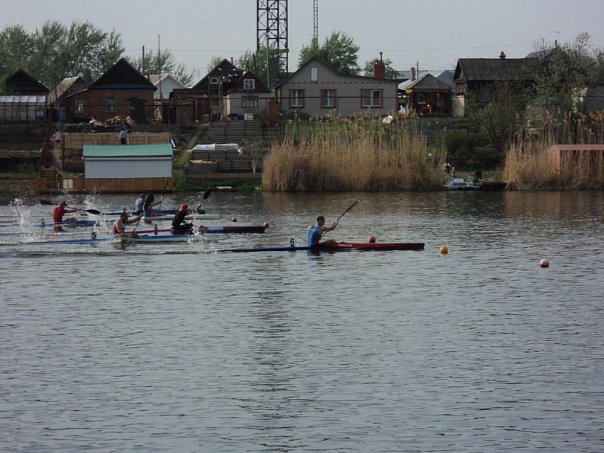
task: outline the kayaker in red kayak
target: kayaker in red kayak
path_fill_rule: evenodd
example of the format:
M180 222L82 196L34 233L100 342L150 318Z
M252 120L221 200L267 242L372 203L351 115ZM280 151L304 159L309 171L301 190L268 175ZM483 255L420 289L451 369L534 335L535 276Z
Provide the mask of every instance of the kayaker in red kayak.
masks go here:
M315 225L308 226L307 235L307 245L311 247L317 246L321 244L329 244L338 242L333 239L321 242L321 239L324 234L335 229L339 223L339 218L333 224L329 226L325 226L325 220L324 216L318 216Z

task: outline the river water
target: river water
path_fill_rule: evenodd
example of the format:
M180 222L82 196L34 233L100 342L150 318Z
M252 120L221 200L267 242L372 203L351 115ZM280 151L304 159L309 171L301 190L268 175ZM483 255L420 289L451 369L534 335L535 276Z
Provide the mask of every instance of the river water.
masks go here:
M122 249L110 244L30 244L22 241L58 238L50 230L29 226L43 218L49 221L51 208L33 199L3 199L0 208L0 345L2 356L0 379L0 452L235 452L318 451L401 452L604 451L604 192L520 192L281 194L215 192L206 200L205 209L221 217L204 224L255 224L266 221L272 225L264 235L222 235L184 244L134 244ZM321 213L331 222L357 198L361 201L328 236L334 239L425 242L425 251L352 252L311 254L305 252L213 253L219 249L304 243L305 226ZM109 211L133 204L133 196L67 196L70 205ZM163 207L174 207L185 200L193 206L200 195L167 196ZM62 232L61 238L88 237L90 228ZM539 267L540 259L550 260L549 268Z

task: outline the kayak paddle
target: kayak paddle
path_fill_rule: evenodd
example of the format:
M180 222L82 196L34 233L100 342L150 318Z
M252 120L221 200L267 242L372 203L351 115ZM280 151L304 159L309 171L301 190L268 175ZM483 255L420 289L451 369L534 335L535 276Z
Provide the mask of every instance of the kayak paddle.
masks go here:
M352 203L352 205L347 208L337 219L338 220L339 220L348 212L357 205L360 201L360 199L357 199L356 201Z

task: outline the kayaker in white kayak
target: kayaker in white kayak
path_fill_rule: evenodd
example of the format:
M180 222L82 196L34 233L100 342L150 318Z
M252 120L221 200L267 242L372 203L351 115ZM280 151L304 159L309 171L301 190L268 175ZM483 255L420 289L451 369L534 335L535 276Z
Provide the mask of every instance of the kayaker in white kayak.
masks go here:
M64 201L61 201L53 210L52 214L53 216L53 222L55 223L70 222L77 221L77 218L73 217L74 218L63 219L64 214L69 213L73 213L78 211L78 209L66 209L68 204Z
M179 209L176 213L172 222L172 234L191 234L193 231L193 224L185 222L185 218L189 213L188 204L182 204Z
M153 210L154 206L158 205L159 203L160 205L163 200L163 194L158 201L155 200L155 194L151 193L146 196L145 201L143 207L143 213L145 217L149 217L154 215L158 215Z
M139 214L139 215L130 219L129 218L126 208L121 211L119 218L114 222L113 229L113 234L117 236L118 235L122 235L127 234L125 230L126 226L139 221L143 214Z

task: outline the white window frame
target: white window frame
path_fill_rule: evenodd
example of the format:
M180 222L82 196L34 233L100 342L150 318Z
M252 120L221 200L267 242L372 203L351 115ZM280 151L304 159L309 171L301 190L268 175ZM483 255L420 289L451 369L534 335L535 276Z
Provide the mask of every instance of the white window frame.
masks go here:
M379 89L362 89L361 92L361 107L366 108L381 108L383 104L383 90Z
M336 104L336 90L334 89L324 89L322 90L321 91L321 108L328 108L330 109L335 108Z
M84 107L85 105L83 100L78 100L74 102L74 112L77 113L81 113L85 112L85 108Z
M245 95L241 97L242 108L258 108L258 103L259 101L258 96L245 96Z
M318 68L317 66L313 66L310 68L311 74L311 82L318 82Z
M255 88L255 80L252 78L248 78L250 79L244 79L243 82L243 87L245 91L253 91Z
M289 91L290 108L294 108L295 109L300 108L304 108L304 100L305 90L300 90L294 89Z

